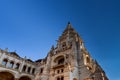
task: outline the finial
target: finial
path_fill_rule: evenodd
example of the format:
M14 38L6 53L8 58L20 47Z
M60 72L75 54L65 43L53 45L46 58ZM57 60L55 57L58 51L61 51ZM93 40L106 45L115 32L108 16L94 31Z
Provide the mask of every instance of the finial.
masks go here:
M70 21L68 21L68 24L70 24Z
M71 27L70 21L68 21L67 29L70 29Z

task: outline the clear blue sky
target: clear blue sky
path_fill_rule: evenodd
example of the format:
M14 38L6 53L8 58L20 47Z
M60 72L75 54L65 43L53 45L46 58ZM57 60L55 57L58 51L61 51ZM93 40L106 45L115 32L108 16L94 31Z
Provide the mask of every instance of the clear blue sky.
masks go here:
M97 60L102 67L104 69L110 80L120 80L120 27L120 1L118 0L0 0L0 48L4 49L9 47L9 51L16 51L22 57L26 56L32 60L36 60L40 58L44 58L46 56L52 45L55 45L56 41L66 27L68 21L70 21L73 26L83 39L85 41L85 45L90 53L91 53L92 57Z

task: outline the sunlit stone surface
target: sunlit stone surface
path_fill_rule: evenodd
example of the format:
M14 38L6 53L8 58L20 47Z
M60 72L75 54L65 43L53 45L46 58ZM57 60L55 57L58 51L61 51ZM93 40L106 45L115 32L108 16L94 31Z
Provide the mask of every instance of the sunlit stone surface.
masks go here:
M2 50L1 48L0 51L0 80L108 80L105 73L98 63L93 58L92 60L91 56L87 50L84 46L83 40L81 39L79 35L73 28L69 22L66 28L63 32L61 36L59 37L57 41L57 45L54 47L53 45L51 48L46 57L46 58L38 60L33 62L32 60L24 58L22 58L15 52L9 52L8 49ZM35 55L38 56L40 55Z

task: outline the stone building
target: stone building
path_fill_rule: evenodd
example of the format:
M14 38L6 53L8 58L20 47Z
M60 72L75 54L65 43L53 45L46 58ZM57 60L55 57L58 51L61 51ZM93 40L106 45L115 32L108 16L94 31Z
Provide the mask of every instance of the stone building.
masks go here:
M50 50L45 58L35 61L29 60L31 59L22 58L15 52L10 52L6 49L4 50L0 49L0 80L108 80L108 79L105 73L101 67L91 56L85 47L83 41L79 35L73 28L69 22L66 28L58 39L57 44L54 48L54 46L51 47L51 50Z

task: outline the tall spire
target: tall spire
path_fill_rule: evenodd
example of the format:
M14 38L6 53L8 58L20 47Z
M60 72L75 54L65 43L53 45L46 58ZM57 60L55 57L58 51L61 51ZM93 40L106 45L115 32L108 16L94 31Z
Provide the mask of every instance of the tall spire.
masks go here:
M68 24L70 24L70 21L68 21Z
M74 34L75 32L75 31L72 26L70 22L69 21L65 29L62 34L59 38L59 40L61 40L70 35L70 34Z

